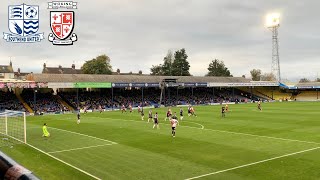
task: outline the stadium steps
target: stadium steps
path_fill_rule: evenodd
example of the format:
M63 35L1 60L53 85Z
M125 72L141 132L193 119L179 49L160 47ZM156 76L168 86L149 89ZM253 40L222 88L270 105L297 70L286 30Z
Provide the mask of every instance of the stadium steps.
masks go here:
M16 94L16 96L18 99L22 104L26 110L30 113L34 113L34 112L31 107L27 104L21 96L20 94Z
M243 97L250 99L251 91L249 88L239 87L240 88L235 89L236 91L234 92L236 92ZM262 95L258 93L253 89L252 94L253 92L253 99L268 99L268 97L262 96ZM247 96L244 95L246 94Z
M254 91L259 94L260 95L261 95L267 99L271 99L272 101L272 97L266 94L264 94L264 93L257 90Z
M75 111L73 110L75 109L66 102L58 95L54 95L54 96L58 101L59 102L66 107L71 111Z
M304 91L300 93L295 97L296 100L301 101L315 101L319 100L317 96L317 92L315 91Z

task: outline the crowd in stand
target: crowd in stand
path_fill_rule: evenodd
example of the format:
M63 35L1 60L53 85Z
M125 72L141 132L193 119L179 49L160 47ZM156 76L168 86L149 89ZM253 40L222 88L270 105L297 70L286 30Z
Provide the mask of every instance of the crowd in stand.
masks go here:
M89 109L97 109L101 106L103 108L110 108L112 105L111 97L108 97L107 94L102 93L98 92L79 92L78 95L78 99L76 92L65 92L61 93L60 91L59 95L61 98L67 102L69 102L72 107L77 108L79 102L79 108L84 109L84 108Z
M25 109L21 102L18 99L14 93L15 92L5 91L0 91L0 111L9 110L21 111L25 111Z
M62 112L70 110L58 100L60 98L74 108L98 110L101 106L102 109L109 109L113 108L118 109L123 105L127 107L130 105L134 107L141 106L160 105L160 101L161 89L147 88L143 90L143 99L141 89L113 89L113 102L112 99L112 94L111 89L103 89L95 91L89 91L81 90L77 93L76 91L64 92L59 92L57 96L54 96L52 91L50 92L36 92L36 102L34 96L34 91L25 89L21 95L27 104L37 113L47 113ZM195 88L194 89L188 88L181 89L173 88L168 88L162 94L161 105L186 105L190 104L195 105L226 102L237 102L244 101L245 97L225 89ZM25 111L24 107L13 93L0 91L0 109L8 109Z
M27 104L34 110L36 114L48 113L61 112L68 111L68 108L61 104L58 100L58 98L54 97L52 92L43 93L37 92L36 95L36 99L34 99L34 92L30 90L24 90L22 94L21 95L24 99Z

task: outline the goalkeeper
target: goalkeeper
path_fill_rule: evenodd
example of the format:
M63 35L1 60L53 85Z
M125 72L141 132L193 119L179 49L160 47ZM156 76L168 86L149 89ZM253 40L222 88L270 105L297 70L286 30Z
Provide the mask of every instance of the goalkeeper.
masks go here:
M47 125L45 122L44 125L42 129L43 131L43 137L49 137L50 135L50 134L47 129Z

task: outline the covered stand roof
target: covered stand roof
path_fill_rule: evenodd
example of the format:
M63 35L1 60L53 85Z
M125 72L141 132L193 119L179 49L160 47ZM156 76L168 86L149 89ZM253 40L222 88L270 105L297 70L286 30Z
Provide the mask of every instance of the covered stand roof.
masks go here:
M124 83L160 83L164 79L177 79L178 83L191 82L204 83L209 82L240 83L244 83L249 82L251 80L240 77L210 77L188 76L162 76L140 75L102 75L80 74L29 74L26 79L30 81L41 82L101 82Z

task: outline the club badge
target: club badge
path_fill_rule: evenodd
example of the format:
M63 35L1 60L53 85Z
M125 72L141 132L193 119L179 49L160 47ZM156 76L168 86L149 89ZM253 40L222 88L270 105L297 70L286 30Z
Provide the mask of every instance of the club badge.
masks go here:
M73 32L75 24L75 12L73 11L50 11L50 26L52 33L49 34L48 39L49 41L53 43L53 45L71 45L78 40L77 35ZM77 7L77 3L68 1L64 2L60 1L61 2L49 2L48 4L48 8L51 9L76 9Z
M39 42L43 39L44 39L43 33L37 33L39 29L39 6L22 4L23 5L10 5L8 8L8 27L11 33L4 33L4 37L3 37L7 42L18 43L30 43Z

